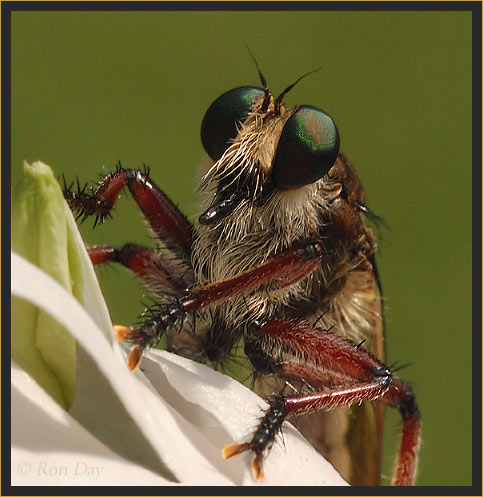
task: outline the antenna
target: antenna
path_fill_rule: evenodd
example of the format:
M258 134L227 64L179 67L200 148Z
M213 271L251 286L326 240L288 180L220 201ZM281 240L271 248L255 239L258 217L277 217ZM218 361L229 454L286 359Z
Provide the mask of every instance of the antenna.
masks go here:
M270 93L267 86L266 80L263 74L260 69L257 61L247 44L244 45L247 49L252 59L256 66L264 91L264 100L260 109L261 112L265 112L267 110L270 100Z
M319 71L323 68L319 67L300 76L295 82L291 84L276 98L275 103L275 108L279 108L283 98L296 84L309 75Z
M260 79L261 82L265 91L267 88L266 80L260 69L257 61L247 44L245 44L245 46L247 49L252 59L256 66Z

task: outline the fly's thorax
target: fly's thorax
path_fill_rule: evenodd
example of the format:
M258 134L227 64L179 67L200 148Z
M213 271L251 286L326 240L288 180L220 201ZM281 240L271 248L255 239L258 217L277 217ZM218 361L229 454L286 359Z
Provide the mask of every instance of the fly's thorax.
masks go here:
M297 222L283 226L274 226L273 220L268 219L266 213L257 215L258 208L247 207L244 213L238 216L238 221L233 220L235 213L223 222L223 226L213 227L200 226L193 248L193 262L198 286L224 280L238 275L268 261L293 245L300 230ZM303 299L312 294L311 286L315 275L310 275L288 288L277 289L275 284L268 284L258 290L233 298L222 304L216 310L221 320L235 326L254 320L265 319L277 315L281 308L294 298Z
M224 280L238 275L268 261L300 241L317 239L321 230L319 213L323 205L326 205L325 186L321 181L314 185L309 185L296 192L275 192L264 205L258 205L248 200L242 202L234 212L216 225L208 226L202 225L198 227L193 247L193 265L198 286ZM258 320L277 316L283 308L295 301L300 302L309 300L315 294L314 287L320 288L323 277L320 271L316 271L289 287L277 290L276 285L267 284L264 288L229 300L214 310L218 318L233 328ZM209 205L210 199L206 199L202 209Z

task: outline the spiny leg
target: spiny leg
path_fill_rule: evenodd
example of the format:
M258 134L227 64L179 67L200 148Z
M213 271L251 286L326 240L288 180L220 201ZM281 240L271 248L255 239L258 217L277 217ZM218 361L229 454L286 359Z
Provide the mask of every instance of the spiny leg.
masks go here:
M177 298L184 294L186 288L193 283L193 275L191 270L179 272L179 268L172 267L173 261L168 259L162 251L133 244L127 244L121 247L100 246L89 248L88 252L93 264L98 265L113 262L119 263L131 271L155 292L165 297L169 296ZM133 329L122 325L115 325L114 330L119 341L128 341L135 344L128 357L128 364L131 370L136 370L141 361L144 349L157 343L168 326L173 325L177 319L177 314L173 317L168 310L169 304L162 307L166 315L157 317L156 322L151 319L146 321L139 327ZM157 309L162 306L156 306Z
M120 193L126 185L131 191L132 195L158 239L181 255L187 260L190 260L193 235L193 228L191 224L167 196L149 177L148 171L143 172L137 169L123 169L119 164L118 168L102 180L96 190L88 193L85 188L78 187L78 192L73 192L70 187L64 186L64 195L71 209L78 212L78 216L84 219L91 215L96 216L96 221L102 222L110 213L115 204Z
M262 264L231 278L194 289L181 303L184 311L190 311L222 303L236 296L255 290L268 283L276 284L279 289L286 287L298 281L309 274L317 267L323 248L321 242L309 242L297 248L290 249Z
M387 385L382 381L362 383L352 387L327 389L321 392L303 395L276 396L269 400L269 406L251 440L241 444L228 445L223 450L223 457L229 458L248 450L253 452L252 471L256 479L260 481L264 479L263 461L273 444L276 436L281 430L283 423L287 416L307 413L322 410L328 410L333 408L377 399L386 391Z
M277 281L280 289L288 285L310 273L317 265L322 249L321 243L316 242L310 242L299 248L286 251L273 259L235 277L191 290L184 296L158 309L153 309L145 323L139 329L133 330L126 327L120 327L116 328L118 339L133 341L136 345L128 360L132 370L138 366L144 349L159 341L160 337L171 327L184 320L189 313L221 303L237 295L254 290L267 283Z
M234 444L224 447L222 456L226 459L236 456L248 450L252 451L254 455L251 466L254 477L259 481L264 481L264 476L263 459L272 446L276 436L280 432L283 422L288 414L285 406L284 397L280 396L274 396L270 401L270 407L265 413L261 421L250 442L246 442L241 444Z
M167 295L182 296L187 288L193 284L194 278L191 270L181 269L173 261L165 252L135 244L128 243L120 247L104 246L97 246L88 248L88 253L91 260L95 266L112 262L119 263L132 272L138 277L150 288L158 294Z
M191 251L193 236L193 227L186 218L163 192L150 180L148 171L123 169L119 163L118 168L102 180L96 190L92 189L88 192L77 183L77 192L72 192L72 185L68 186L64 183L64 195L70 207L83 220L92 215L96 217L96 223L101 222L109 215L122 189L127 186L159 241L171 252L170 257L166 257L159 251L129 244L119 248L113 247L97 247L90 249L89 254L93 263L97 265L108 262L119 262L132 271L158 294L181 296L185 289L193 283L194 277L191 265ZM133 370L139 366L144 348L156 344L164 331L178 320L178 314L165 307L164 313L154 321L150 319L144 322L142 326L136 329L131 329L125 326L114 326L118 340L130 341L136 344L128 358L129 367Z
M414 394L408 386L397 378L393 378L391 370L376 358L353 342L333 333L313 327L309 323L276 320L264 323L259 329L259 333L251 338L268 357L274 357L273 364L279 376L286 379L303 379L319 390L311 393L276 397L270 400L270 406L250 442L228 446L224 451L225 457L231 457L247 450L253 451L255 457L252 466L255 477L259 480L263 475L263 459L270 448L286 416L306 413L375 400L379 400L399 409L403 419L403 428L399 454L392 481L395 486L407 486L413 484L416 470L419 445L420 415L414 400Z
M185 318L188 313L218 305L236 296L256 290L264 285L269 284L280 289L291 285L308 275L317 267L324 250L321 241L311 241L309 242L301 243L295 248L287 250L270 260L258 266L231 278L186 291L186 295L169 305L166 309L151 313L148 327L150 331L141 335L147 338L145 346L149 346L153 340L159 340L160 336L166 332L166 326L171 326ZM139 348L144 348L140 343ZM154 338L150 335L154 333Z

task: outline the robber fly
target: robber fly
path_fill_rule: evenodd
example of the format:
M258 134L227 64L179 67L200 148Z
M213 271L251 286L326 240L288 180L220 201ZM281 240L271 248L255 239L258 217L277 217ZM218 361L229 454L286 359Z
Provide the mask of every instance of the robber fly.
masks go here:
M140 365L143 351L167 335L170 350L202 361L220 363L227 360L236 343L243 342L244 353L259 380L270 378L276 394L268 397L269 406L252 435L223 449L225 459L246 451L253 453L252 470L256 479L264 479L263 463L286 418L304 414L297 426L352 484L374 485L379 483L383 409L385 404L399 409L403 422L400 447L392 481L394 485L413 485L416 470L419 444L420 418L412 390L383 363L383 314L380 289L374 260L377 244L373 231L366 225L367 210L363 189L351 164L339 151L339 135L333 120L325 112L305 104L290 110L283 105L283 97L301 78L276 97L268 89L262 73L258 70L262 87L238 87L223 94L210 105L201 125L201 138L210 162L199 186L202 209L195 228L150 178L148 171L118 168L89 191L65 187L65 199L82 220L93 215L98 223L108 217L121 191L127 186L159 242L156 249L130 244L119 247L100 246L88 249L93 265L115 262L127 267L158 295L156 303L147 310L139 327L115 326L117 338L134 344L127 361L132 371Z

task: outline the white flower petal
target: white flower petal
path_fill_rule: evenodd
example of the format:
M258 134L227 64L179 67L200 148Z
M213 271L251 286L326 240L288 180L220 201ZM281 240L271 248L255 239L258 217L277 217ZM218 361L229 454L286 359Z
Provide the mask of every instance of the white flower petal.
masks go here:
M90 315L110 342L116 342L112 328L112 324L108 309L101 290L91 261L88 254L72 213L67 204L64 201L65 213L67 220L73 227L72 231L74 241L77 242L78 249L78 253L80 261L83 284L82 290L83 304L85 309Z
M94 437L79 424L46 393L27 373L17 366L12 365L12 389L11 402L12 416L11 485L77 485L81 486L94 485L173 485L173 483L152 472L130 462L116 454Z
M71 333L93 361L91 371L93 375L91 386L93 390L107 381L115 395L110 395L108 401L119 399L116 406L101 398L94 399L102 403L91 402L90 410L78 408L82 424L111 447L124 456L134 460L170 479L174 478L186 484L196 484L203 483L217 485L230 483L204 458L179 427L179 415L167 406L160 397L155 395L128 371L124 361L120 359L119 347L110 343L78 302L50 277L16 254L12 254L12 294L29 301L51 315ZM72 412L78 418L74 404ZM124 428L128 436L124 437ZM110 392L104 388L104 393ZM138 449L144 445L143 450Z
M169 474L152 462L152 455L160 457L183 484L202 485L254 484L247 454L228 462L222 459L221 450L224 445L244 440L254 427L261 408L265 406L261 399L237 382L204 366L164 352L151 350L143 362L146 375L138 371L134 376L128 371L117 343L112 346L78 303L52 280L26 261L12 254L12 293L25 298L49 312L75 336L82 347L89 367L82 367L83 359L78 362L84 378L78 385L81 390L88 386L84 396L84 407L75 404L71 412L83 425L116 451L169 478ZM344 481L292 427L286 427L285 432L286 449L276 444L266 462L266 484L303 485L345 485ZM116 430L109 431L115 423L128 419L133 426L120 427L115 440ZM134 457L128 450L136 447L144 449ZM113 410L112 399L121 403ZM111 395L108 401L100 395ZM92 394L100 384L97 395ZM86 379L87 371L93 376ZM92 423L98 423L93 430ZM117 411L126 409L124 414Z
M143 371L154 387L169 403L177 408L195 426L199 428L197 443L205 447L204 455L236 484L249 485L255 484L250 468L252 454L245 454L231 460L225 461L221 458L221 449L228 444L246 441L255 428L262 411L267 408L267 404L248 388L230 378L203 365L164 351L152 349L143 358ZM265 462L265 485L295 485L348 485L329 463L323 459L292 425L288 424L283 429L285 448L281 441L275 443Z

